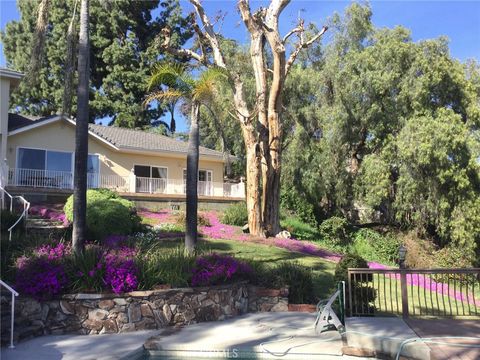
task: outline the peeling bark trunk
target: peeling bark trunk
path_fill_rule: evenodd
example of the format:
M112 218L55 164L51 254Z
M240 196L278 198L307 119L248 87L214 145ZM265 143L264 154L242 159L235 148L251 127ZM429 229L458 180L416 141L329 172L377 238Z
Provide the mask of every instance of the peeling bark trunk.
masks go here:
M192 103L191 116L191 121L188 146L187 162L186 195L186 222L185 245L186 250L190 254L194 252L197 241L198 234L197 227L198 197L198 181L199 147L199 122L200 104L195 101Z

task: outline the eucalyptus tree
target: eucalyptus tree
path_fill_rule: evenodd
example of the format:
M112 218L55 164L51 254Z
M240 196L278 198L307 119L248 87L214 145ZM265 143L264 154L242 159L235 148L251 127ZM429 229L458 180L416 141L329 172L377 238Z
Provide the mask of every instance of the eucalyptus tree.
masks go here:
M216 84L224 79L225 74L221 69L211 68L201 73L198 79L190 75L186 65L177 63L162 63L155 66L148 84L148 88L151 92L146 98L144 103L148 104L154 101L167 101L171 102L184 101L190 106L190 127L188 144L187 163L186 190L186 219L185 248L190 253L194 252L198 236L197 225L198 203L198 175L199 153L199 143L200 109L201 105L210 103L216 91Z
M180 48L171 43L172 31L169 27L164 28L162 48L179 58L192 60L208 67L214 65L226 71L231 85L232 97L235 116L240 125L246 149L247 176L247 204L249 228L250 232L257 235L275 235L280 231L279 215L280 185L282 150L282 131L283 93L285 81L291 68L302 49L307 48L320 39L327 29L326 27L307 39L304 21L300 20L294 28L282 36L279 30L279 17L291 0L272 0L267 8L260 8L252 13L248 0L238 0L238 8L244 24L250 35L250 58L254 75L256 92L254 104L249 104L246 97L243 76L235 70L235 66L227 62L221 44L221 36L215 32L214 26L199 0L190 0L203 26L193 23L198 45L192 49ZM290 47L290 38L295 35L299 39ZM267 50L271 53L272 63L267 63Z

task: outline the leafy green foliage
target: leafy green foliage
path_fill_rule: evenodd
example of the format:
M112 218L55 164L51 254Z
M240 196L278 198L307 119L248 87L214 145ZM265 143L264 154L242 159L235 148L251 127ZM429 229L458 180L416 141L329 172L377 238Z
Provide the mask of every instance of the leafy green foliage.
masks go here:
M87 190L87 215L86 219L87 225L87 232L90 239L101 241L108 235L127 235L137 230L140 225L140 219L136 214L134 203L125 199L120 198L117 194L108 190L103 189L99 190ZM73 221L73 195L68 198L64 210L66 216L69 221Z
M289 216L282 220L281 219L281 224L282 228L290 232L293 237L297 239L304 240L317 240L320 236L317 229L309 224L304 222L299 219L295 217Z
M281 206L282 208L294 213L299 219L314 227L318 226L316 219L313 205L307 201L304 197L299 196L297 192L288 189L284 189L281 193Z
M269 288L279 288L287 286L289 289L289 303L300 304L315 302L312 270L294 261L290 261L282 262L275 266L267 266L263 263L256 261L249 261L248 263L253 270L249 279L251 283L263 286Z
M351 250L360 256L369 260L379 262L383 264L388 264L393 266L397 264L398 254L398 250L401 244L400 238L388 234L384 235L376 231L369 229L361 229L354 233L354 239Z
M335 269L334 278L335 282L342 281L348 282L348 268L368 268L368 263L364 258L360 256L355 254L349 253L342 257L342 258L337 264Z
M348 246L351 242L351 230L350 225L346 219L341 217L334 216L324 221L323 221L319 227L319 232L323 240L333 245Z
M188 287L191 279L193 266L194 267L196 255L187 253L183 247L180 246L172 249L166 249L158 247L153 247L137 258L136 263L139 269L139 283L142 289L148 290L153 289L155 285L167 284L173 287Z
M157 61L158 51L155 44L155 39L166 25L178 29L177 34L172 40L173 44L182 44L192 35L188 20L184 18L177 0L155 1L138 1L120 0L113 2L92 1L89 6L90 18L91 59L90 63L91 71L91 120L109 116L116 125L133 128L147 126L162 115L164 109L156 107L143 108L142 104L151 65ZM40 71L33 75L36 81L33 86L23 82L13 96L12 108L18 108L25 113L35 115L48 115L56 113L62 108L63 84L64 86L67 42L65 38L76 1L72 1L50 0L44 57ZM1 35L8 66L22 72L27 72L30 62L33 36L36 22L38 1L23 1L18 4L21 17L19 21L8 22ZM73 101L73 116L76 112L76 100L74 96ZM152 12L157 9L157 16L153 19ZM76 23L78 28L78 6ZM74 76L74 89L77 81Z
M248 216L246 204L245 202L236 202L238 203L231 204L224 212L221 218L222 223L230 225L241 226L247 224L248 220Z

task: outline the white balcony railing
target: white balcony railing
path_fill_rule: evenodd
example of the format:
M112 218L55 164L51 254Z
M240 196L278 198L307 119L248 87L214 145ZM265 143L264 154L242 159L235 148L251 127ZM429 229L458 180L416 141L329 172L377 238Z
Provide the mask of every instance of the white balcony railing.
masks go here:
M139 177L134 175L133 173L128 176L108 175L89 173L87 176L87 188L105 188L117 191L117 192L161 194L176 195L174 194L182 195L186 193L186 185L184 179L170 179ZM73 173L69 172L45 170L27 169L9 169L8 174L8 185L12 186L38 188L73 189ZM229 183L205 181L198 181L198 195L203 196L245 198L245 193L244 183Z

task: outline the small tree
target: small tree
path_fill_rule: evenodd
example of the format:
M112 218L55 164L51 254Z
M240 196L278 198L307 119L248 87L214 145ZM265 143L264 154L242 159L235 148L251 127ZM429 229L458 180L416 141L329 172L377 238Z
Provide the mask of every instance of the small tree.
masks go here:
M175 102L181 100L188 102L191 108L190 119L190 130L188 146L187 163L186 200L186 224L185 247L189 253L193 253L196 245L198 235L197 230L198 194L197 195L198 183L199 143L199 132L200 110L201 104L208 104L215 92L215 83L224 77L223 71L215 68L211 68L202 73L198 80L194 79L188 72L186 66L182 64L172 63L162 63L155 67L148 85L148 90L157 89L147 96L145 104L155 101L159 101L166 100L171 102Z

